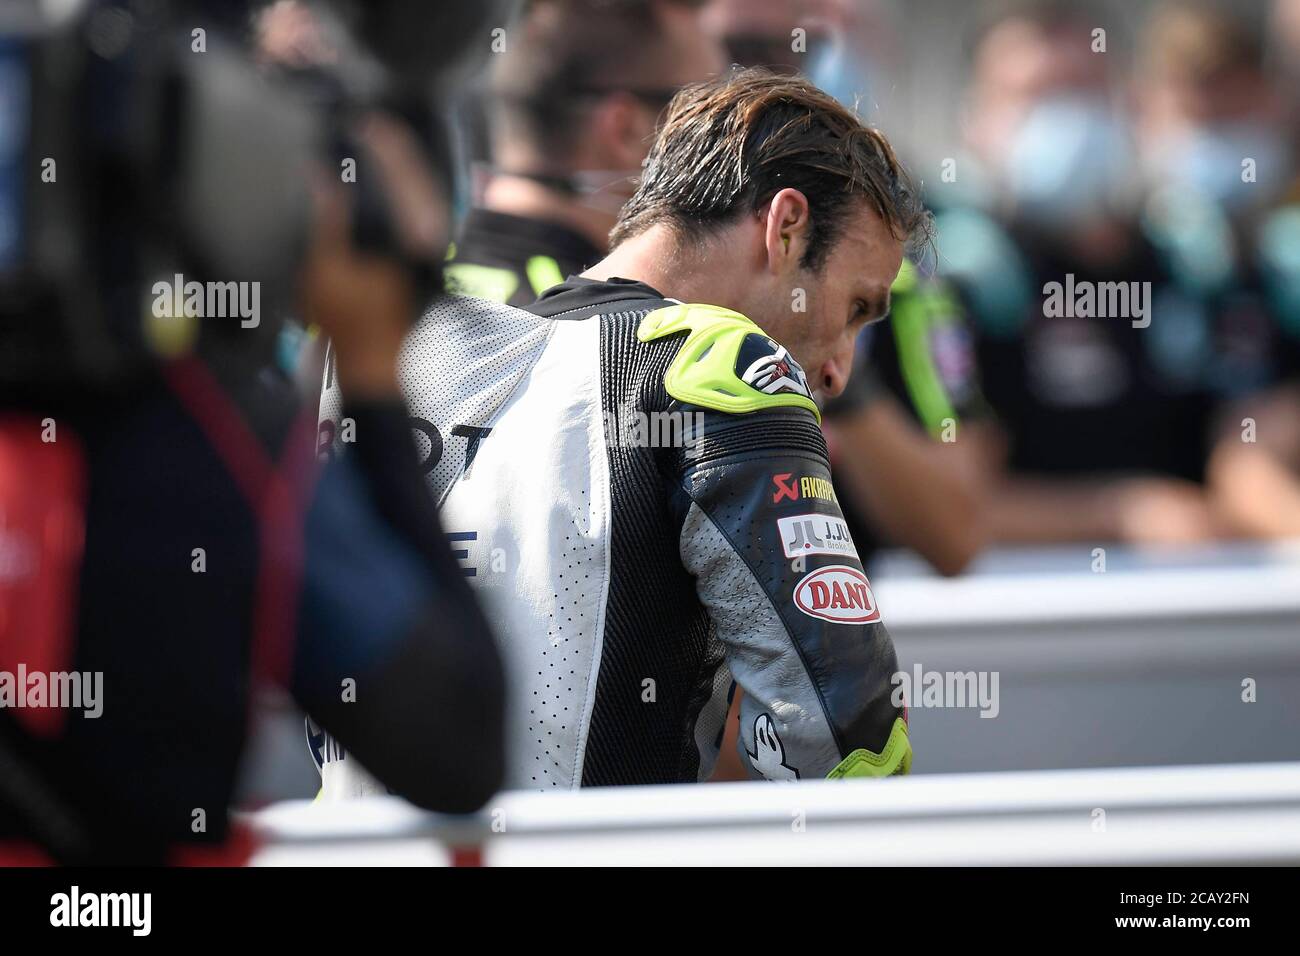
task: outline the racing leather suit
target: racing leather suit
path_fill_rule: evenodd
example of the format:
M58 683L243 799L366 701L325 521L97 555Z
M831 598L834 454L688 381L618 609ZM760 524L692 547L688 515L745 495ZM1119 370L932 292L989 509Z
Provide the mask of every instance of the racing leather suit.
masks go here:
M529 789L705 780L714 768L734 687L743 690L739 747L750 774L775 780L907 773L911 759L904 706L893 691L896 656L841 514L814 405L803 372L787 352L742 315L715 306L677 304L640 282L569 279L525 310L472 298L445 297L411 334L399 367L418 442L449 538L501 644L508 677L507 787ZM326 800L374 790L361 769L333 747L322 769ZM342 398L327 368L321 428L338 429Z

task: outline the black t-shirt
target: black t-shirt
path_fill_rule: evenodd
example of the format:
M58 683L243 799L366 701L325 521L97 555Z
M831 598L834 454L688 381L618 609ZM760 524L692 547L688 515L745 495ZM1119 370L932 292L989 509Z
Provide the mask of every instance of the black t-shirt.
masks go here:
M1217 409L1300 374L1300 323L1294 320L1300 280L1278 264L1291 261L1279 248L1300 232L1294 214L1280 214L1261 266L1221 245L1215 233L1207 243L1185 228L1161 235L1149 225L1129 227L1107 263L1091 267L1063 247L1059 238L1021 225L1009 228L971 210L951 210L939 216L947 268L971 308L983 393L1009 436L1011 468L1025 474L1087 477L1118 473L1147 473L1201 481Z
M1102 266L1091 267L1043 237L1013 232L1028 274L1030 293L1017 309L999 316L979 315L978 355L986 396L1009 434L1011 468L1024 474L1065 475L1143 472L1200 480L1207 451L1208 419L1213 405L1190 352L1197 346L1185 334L1175 287L1153 247L1134 234L1129 251Z
M604 257L604 253L582 235L563 225L479 208L472 210L465 220L446 271L449 291L522 307L530 304L548 289L563 282L566 276L579 274Z

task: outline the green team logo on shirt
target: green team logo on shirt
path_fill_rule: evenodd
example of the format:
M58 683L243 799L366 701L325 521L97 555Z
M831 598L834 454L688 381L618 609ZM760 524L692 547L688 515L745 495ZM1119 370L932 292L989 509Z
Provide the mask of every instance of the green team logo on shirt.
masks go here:
M513 297L520 285L519 275L511 269L468 263L452 262L445 270L449 292L505 303ZM525 273L534 295L540 297L545 291L564 282L564 277L557 261L550 256L538 255L529 258L525 266Z

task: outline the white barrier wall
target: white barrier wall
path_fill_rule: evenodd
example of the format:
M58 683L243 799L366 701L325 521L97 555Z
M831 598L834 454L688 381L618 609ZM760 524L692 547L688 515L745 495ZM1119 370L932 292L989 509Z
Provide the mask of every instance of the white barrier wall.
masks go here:
M319 865L444 864L452 860L448 845L461 846L461 857L492 865L737 865L860 864L879 865L1300 864L1300 764L1255 765L923 776L882 780L597 789L571 793L503 793L475 818L447 818L421 812L392 797L323 805L299 802L276 805L249 818L263 844L254 865Z
M1293 548L1230 548L1148 557L1108 548L1105 572L1094 572L1090 549L994 553L972 575L947 581L929 576L913 562L893 560L872 578L874 588L910 684L910 723L915 749L914 773L1291 760L1300 758L1300 554ZM988 702L947 696L941 707L926 707L920 690L937 675L946 676L955 691L972 673L988 693Z

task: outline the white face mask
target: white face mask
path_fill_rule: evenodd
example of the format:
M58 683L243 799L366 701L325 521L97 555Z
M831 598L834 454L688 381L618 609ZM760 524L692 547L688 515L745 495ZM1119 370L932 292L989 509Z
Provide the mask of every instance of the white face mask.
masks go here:
M872 63L862 55L849 49L842 33L835 33L821 43L807 72L810 80L820 89L830 94L847 107L857 110L864 118L871 116L875 110L873 72Z
M1203 197L1230 209L1238 209L1265 204L1275 197L1283 185L1288 167L1289 151L1283 137L1276 131L1258 121L1244 120L1195 127L1173 138L1157 150L1148 168L1148 175L1156 185L1166 185L1195 191Z
M1132 145L1123 121L1102 97L1083 94L1066 94L1045 98L1033 106L1012 137L1004 156L1001 170L1004 187L1025 217L1048 223L1063 223L1115 203L1132 169Z

